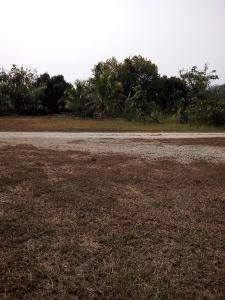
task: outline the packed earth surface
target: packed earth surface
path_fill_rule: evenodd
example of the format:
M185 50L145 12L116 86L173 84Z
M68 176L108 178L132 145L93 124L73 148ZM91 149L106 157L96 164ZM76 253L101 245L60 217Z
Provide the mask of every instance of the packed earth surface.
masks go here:
M63 150L80 151L89 152L95 154L122 154L153 159L173 158L179 161L189 161L198 159L202 159L218 161L225 161L225 133L139 133L57 133L53 132L49 133L27 132L22 133L14 132L0 132L0 137L1 145L11 145L26 144L41 148L56 150Z

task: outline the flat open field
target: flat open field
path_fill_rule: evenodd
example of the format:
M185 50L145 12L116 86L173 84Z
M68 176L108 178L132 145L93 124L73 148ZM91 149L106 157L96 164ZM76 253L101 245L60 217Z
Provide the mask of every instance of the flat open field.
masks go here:
M158 123L129 122L124 120L118 119L100 121L94 120L83 120L69 116L65 116L48 116L26 117L0 117L0 131L33 131L40 132L44 131L49 132L108 132L157 132L161 131L170 132L194 132L192 131L201 132L225 132L225 127L212 127L204 126L200 127L192 126L192 127L186 124L180 124L173 122L175 121L167 120Z
M3 133L0 138L0 299L224 299L225 293L225 156L225 137L201 138L184 138L168 139L161 135L161 139L132 135L128 139L97 136L90 138L50 136L12 136Z

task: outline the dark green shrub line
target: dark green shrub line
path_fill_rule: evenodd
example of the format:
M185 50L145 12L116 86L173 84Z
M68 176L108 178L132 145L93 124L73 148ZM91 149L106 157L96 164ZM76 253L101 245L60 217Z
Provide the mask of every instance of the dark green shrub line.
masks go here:
M160 115L175 116L179 122L185 122L214 125L220 125L225 124L225 85L211 87L211 81L218 79L215 69L210 72L207 65L200 71L195 67L180 72L180 77L174 77L160 76L156 65L141 56L127 57L121 64L114 58L98 63L92 71L92 77L85 81L77 80L73 85L65 81L63 75L50 77L48 73L38 75L36 71L28 68L14 66L8 71L0 70L0 115L20 114L25 115L39 115L71 112L77 117L90 118L124 117L129 120L137 119L147 121L158 122Z

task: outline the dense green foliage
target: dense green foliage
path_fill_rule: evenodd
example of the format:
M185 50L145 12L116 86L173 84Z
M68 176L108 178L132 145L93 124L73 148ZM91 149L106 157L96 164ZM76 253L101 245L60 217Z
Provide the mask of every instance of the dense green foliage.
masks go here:
M200 72L196 67L180 72L180 77L174 77L160 76L156 65L141 56L127 57L121 64L114 58L98 63L92 71L92 77L85 81L77 80L73 86L66 81L62 75L50 77L48 73L39 75L32 69L14 66L7 73L3 68L0 72L0 114L48 114L70 112L76 116L100 118L107 117L123 117L129 120L138 119L149 121L158 121L159 115L175 115L180 122L191 122L213 124L225 124L225 85L211 87L211 81L217 79L216 71L209 72L207 64Z
M50 78L49 74L46 73L38 76L35 70L32 70L28 68L18 68L17 66L13 65L10 71L1 70L0 75L0 114L28 114L32 115L39 114L58 113L65 110L65 102L64 98L66 89L71 87L71 84L67 83L62 75L54 76Z

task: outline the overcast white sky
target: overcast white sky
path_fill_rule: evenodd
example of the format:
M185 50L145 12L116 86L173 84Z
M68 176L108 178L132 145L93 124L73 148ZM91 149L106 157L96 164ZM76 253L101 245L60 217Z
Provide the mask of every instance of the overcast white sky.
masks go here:
M91 75L91 70L96 63L107 58L114 56L120 61L131 55L140 54L157 64L161 74L178 75L178 70L196 65L202 67L206 61L212 68L216 69L220 78L219 83L225 82L225 0L0 0L0 66L8 68L14 63L19 65L30 66L37 69L39 74L46 71L52 75L63 74L67 80L73 82L76 78L85 79Z

